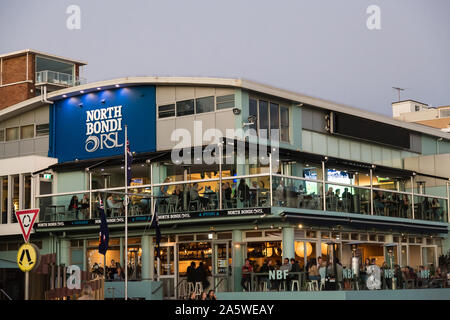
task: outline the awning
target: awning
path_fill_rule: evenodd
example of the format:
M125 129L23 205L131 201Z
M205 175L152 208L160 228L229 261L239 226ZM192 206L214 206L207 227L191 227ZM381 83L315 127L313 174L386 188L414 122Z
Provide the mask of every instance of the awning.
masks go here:
M374 219L369 216L365 215L361 217L334 216L304 213L288 212L284 212L279 215L285 217L288 221L292 221L296 223L302 222L324 226L334 227L337 225L344 225L356 228L357 229L370 229L374 228L382 230L397 231L401 232L404 231L429 234L444 233L448 233L448 225L444 223L433 223L429 222L425 223L420 221L408 222L403 219L388 220Z

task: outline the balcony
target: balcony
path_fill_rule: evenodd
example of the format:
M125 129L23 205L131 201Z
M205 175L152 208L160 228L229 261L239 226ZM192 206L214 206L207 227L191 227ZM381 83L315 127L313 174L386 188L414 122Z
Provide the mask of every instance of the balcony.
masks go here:
M62 87L69 87L81 85L87 83L85 78L76 77L69 74L58 72L47 70L42 71L36 72L36 78L35 83L37 86L42 85L50 85Z

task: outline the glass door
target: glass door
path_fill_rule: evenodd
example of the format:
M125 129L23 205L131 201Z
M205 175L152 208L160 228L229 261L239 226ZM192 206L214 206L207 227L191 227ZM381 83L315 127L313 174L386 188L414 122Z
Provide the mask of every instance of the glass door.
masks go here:
M213 251L212 268L213 290L220 292L224 292L231 291L231 271L232 267L231 250L231 244L227 241L222 242L213 242Z
M178 257L175 243L168 243L166 244L161 244L160 251L160 258L155 257L155 264L157 272L157 276L158 280L162 282L163 288L163 299L174 299L177 297L176 292L177 285L178 263Z

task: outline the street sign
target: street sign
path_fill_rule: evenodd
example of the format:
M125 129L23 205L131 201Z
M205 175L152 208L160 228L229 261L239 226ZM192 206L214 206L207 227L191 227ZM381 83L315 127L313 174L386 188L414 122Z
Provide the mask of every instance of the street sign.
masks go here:
M27 209L29 210L24 210L16 211L16 216L21 228L21 229L25 242L28 243L29 237L33 226L39 213L39 209Z
M38 247L36 245L28 243L24 243L19 249L17 255L17 263L21 271L26 272L30 271L38 265L40 256Z

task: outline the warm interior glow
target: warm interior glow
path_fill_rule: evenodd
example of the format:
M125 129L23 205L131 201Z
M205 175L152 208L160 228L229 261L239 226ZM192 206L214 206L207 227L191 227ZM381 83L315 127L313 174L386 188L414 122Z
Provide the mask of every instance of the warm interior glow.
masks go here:
M303 258L304 256L304 242L295 242L295 251L296 255ZM306 251L307 257L311 255L312 251L312 246L308 241L306 244Z

